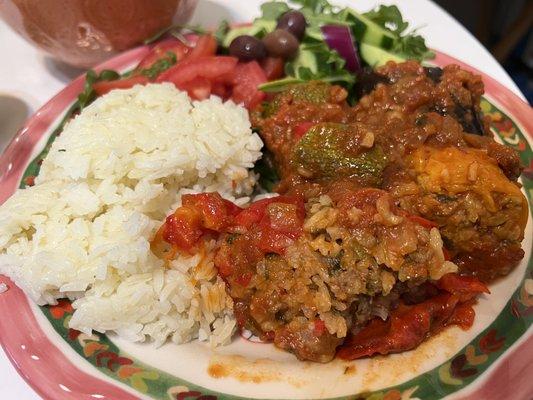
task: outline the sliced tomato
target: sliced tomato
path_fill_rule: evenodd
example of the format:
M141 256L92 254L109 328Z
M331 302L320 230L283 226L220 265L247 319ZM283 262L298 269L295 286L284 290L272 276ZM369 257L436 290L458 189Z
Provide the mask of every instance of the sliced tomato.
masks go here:
M315 123L311 122L302 122L294 127L293 131L293 135L297 138L299 139L303 137L308 131L311 127L315 125Z
M137 69L147 69L151 67L156 62L160 59L166 57L168 52L173 53L176 57L176 61L179 62L183 60L188 55L191 50L191 48L187 46L181 41L177 39L173 38L164 40L156 44L151 50L149 54L144 57L138 65Z
M197 77L188 82L177 85L177 87L181 90L187 91L188 95L195 100L204 100L210 97L212 87L211 86L211 82L205 78Z
M149 83L149 79L143 75L138 75L127 78L110 81L100 81L93 84L93 88L96 93L100 96L105 94L115 89L128 89L138 84L144 85Z
M350 336L339 349L337 355L342 359L351 360L376 354L385 354L401 352L415 348L431 333L437 332L445 326L458 321L458 316L454 316L456 308L460 305L459 300L456 296L447 293L443 293L421 303L414 305L406 305L402 304L395 310L391 312L389 317L385 322L380 318L376 318L354 335ZM464 318L466 307L472 307L466 304L460 311ZM466 327L465 320L460 322L462 327Z
M234 263L232 260L232 256L231 251L229 247L221 246L223 247L219 247L215 254L215 258L214 262L217 269L219 273L223 279L233 274L234 270Z
M212 85L212 94L221 97L222 99L226 99L230 97L231 91L231 87L230 87L222 82L214 81Z
M490 294L490 291L486 285L477 278L472 276L464 276L453 273L447 273L436 283L439 288L455 295L459 295L464 302L478 294L485 293Z
M196 246L198 242L204 234L220 232L232 223L232 218L241 211L240 207L229 201L222 198L217 192L212 193L188 194L182 196L182 206L177 209L173 214L169 216L159 230L153 244L157 244L159 237L176 248L183 251L190 251Z
M417 304L410 304L400 303L399 307L390 313L389 318L385 321L379 318L373 319L362 329L355 334L348 337L337 353L341 359L355 359L376 354L387 354L409 350L417 346L430 334L437 332L446 326L454 324L466 329L471 328L476 313L472 307L475 297L481 293L489 293L488 288L475 277L466 277L451 273L443 276L437 283L437 287L441 289L439 293Z
M248 109L252 109L261 103L265 97L265 93L259 90L258 86L267 81L264 71L256 61L238 64L235 69L235 73L233 82L234 86L231 98L237 104L243 104Z
M184 206L179 208L171 215L167 218L163 226L161 227L163 239L168 243L180 249L180 250L189 251L195 246L203 234L201 222L202 222L200 213L193 208Z
M197 43L188 56L188 60L192 60L204 57L213 56L216 54L217 48L217 42L215 38L211 35L203 35L199 37Z
M261 66L263 70L268 81L279 79L285 75L284 70L285 63L283 58L275 57L267 57L261 61Z
M202 227L219 232L231 223L231 218L239 212L241 211L241 208L229 201L222 198L219 193L215 192L211 193L187 194L182 196L182 206L194 208L198 211L201 216Z
M238 213L234 219L233 225L237 227L244 228L254 233L256 240L256 247L264 253L272 253L283 254L286 248L290 245L301 235L305 212L304 203L302 198L294 196L280 196L272 198L266 199L255 202L247 208Z
M260 200L253 203L247 208L243 209L234 219L234 225L243 227L249 230L253 225L257 225L263 218L265 216L267 207L273 203L281 203L296 204L298 207L298 213L305 212L303 208L303 199L296 197L282 195L284 196L279 196Z
M212 80L218 76L232 72L237 64L237 58L226 56L212 56L210 57L205 57L192 60L188 59L172 67L160 74L156 80L156 82L172 82L178 87L182 84L189 82L198 77L200 77Z

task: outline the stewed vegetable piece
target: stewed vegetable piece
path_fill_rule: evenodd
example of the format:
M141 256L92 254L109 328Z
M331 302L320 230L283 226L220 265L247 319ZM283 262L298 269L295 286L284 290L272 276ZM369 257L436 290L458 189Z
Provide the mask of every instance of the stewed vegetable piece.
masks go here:
M380 182L382 172L386 164L386 158L381 148L373 145L373 134L356 124L321 123L313 126L307 131L295 149L294 158L303 173L316 178L351 177L369 186L374 186Z

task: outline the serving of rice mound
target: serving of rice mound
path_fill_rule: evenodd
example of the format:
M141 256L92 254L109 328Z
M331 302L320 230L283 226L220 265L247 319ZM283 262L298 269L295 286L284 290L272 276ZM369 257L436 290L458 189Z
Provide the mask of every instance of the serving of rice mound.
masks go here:
M158 346L168 339L180 344L195 338L209 341L213 346L228 343L235 328L231 299L226 295L224 282L218 277L208 248L202 253L191 256L181 256L167 265L150 251L150 240L167 215L178 206L181 194L203 191L216 191L239 204L247 202L256 178L249 169L260 156L261 140L251 129L247 111L242 107L215 97L202 101L194 101L170 84L152 84L125 90L115 90L98 99L67 124L63 132L54 142L33 187L19 190L0 207L0 273L8 276L39 305L56 303L58 298L68 297L73 300L74 313L69 323L70 327L86 333L112 331L131 341L153 340Z

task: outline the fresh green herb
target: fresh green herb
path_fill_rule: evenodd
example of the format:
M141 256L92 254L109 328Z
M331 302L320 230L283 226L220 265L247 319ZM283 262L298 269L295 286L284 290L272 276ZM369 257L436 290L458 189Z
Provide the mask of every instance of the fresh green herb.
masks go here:
M354 76L344 70L345 60L339 56L337 52L330 49L325 42L317 42L313 43L303 43L300 47L299 54L294 60L287 63L285 69L287 76L293 76L298 79L306 81L311 80L323 80L329 78L329 82L335 76L334 80L350 84L354 82Z
M173 34L185 30L200 34L206 34L207 32L205 29L197 25L186 25L180 24L182 25L172 25L168 27L162 29L150 37L143 41L144 44L150 44L156 41L166 34L168 33Z
M301 6L302 10L309 11L315 15L322 14L333 14L335 10L333 6L326 0L292 0L290 2Z
M176 55L172 52L167 52L165 57L161 58L154 63L150 68L145 69L141 69L139 72L143 75L147 76L150 79L154 79L162 72L168 69L175 64L176 64L177 60Z
M373 21L382 27L391 31L396 34L400 35L408 28L408 23L404 21L402 16L399 10L396 6L388 6L382 5L376 10L372 10L363 14Z
M222 43L230 28L229 24L227 20L222 20L218 27L217 28L214 33L214 36L218 43Z
M400 54L406 58L412 58L420 61L434 57L434 53L427 48L424 38L416 33L416 30L406 33L409 24L403 18L400 11L395 5L389 6L381 5L380 7L364 14L368 18L385 29L389 30L398 37L391 51Z
M397 45L394 49L398 52L410 58L416 59L420 61L428 59L434 58L435 54L430 50L426 47L425 41L423 37L413 32L401 38Z
M86 74L86 78L84 86L84 90L78 95L78 99L79 109L81 111L93 101L96 96L96 94L93 89L93 84L100 81L110 81L115 80L120 78L120 75L116 71L110 70L104 70L97 74L94 70L90 69Z
M285 13L290 10L289 6L286 2L274 1L264 3L260 6L262 17L263 19L272 20L276 20L280 17Z

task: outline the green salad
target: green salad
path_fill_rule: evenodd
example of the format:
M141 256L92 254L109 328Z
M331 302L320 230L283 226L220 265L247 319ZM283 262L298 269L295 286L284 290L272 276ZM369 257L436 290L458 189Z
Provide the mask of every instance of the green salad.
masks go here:
M287 85L312 80L331 82L349 87L354 83L358 72L366 66L375 67L383 64L390 60L400 62L410 59L421 61L433 58L435 54L427 48L424 38L417 33L416 29L410 29L396 6L381 5L373 10L361 13L349 7L343 8L335 6L324 0L292 0L288 2L276 1L267 2L261 5L261 15L248 25L230 28L227 23L222 23L217 32L220 45L231 53L231 45L243 37L259 39L263 41L280 28L287 29L296 36L300 33L298 48L292 57L287 57L284 67L285 78L270 81L260 86L263 91L282 91ZM304 17L291 24L286 21L288 15L300 15ZM303 30L297 25L303 21ZM290 29L296 26L294 32Z

